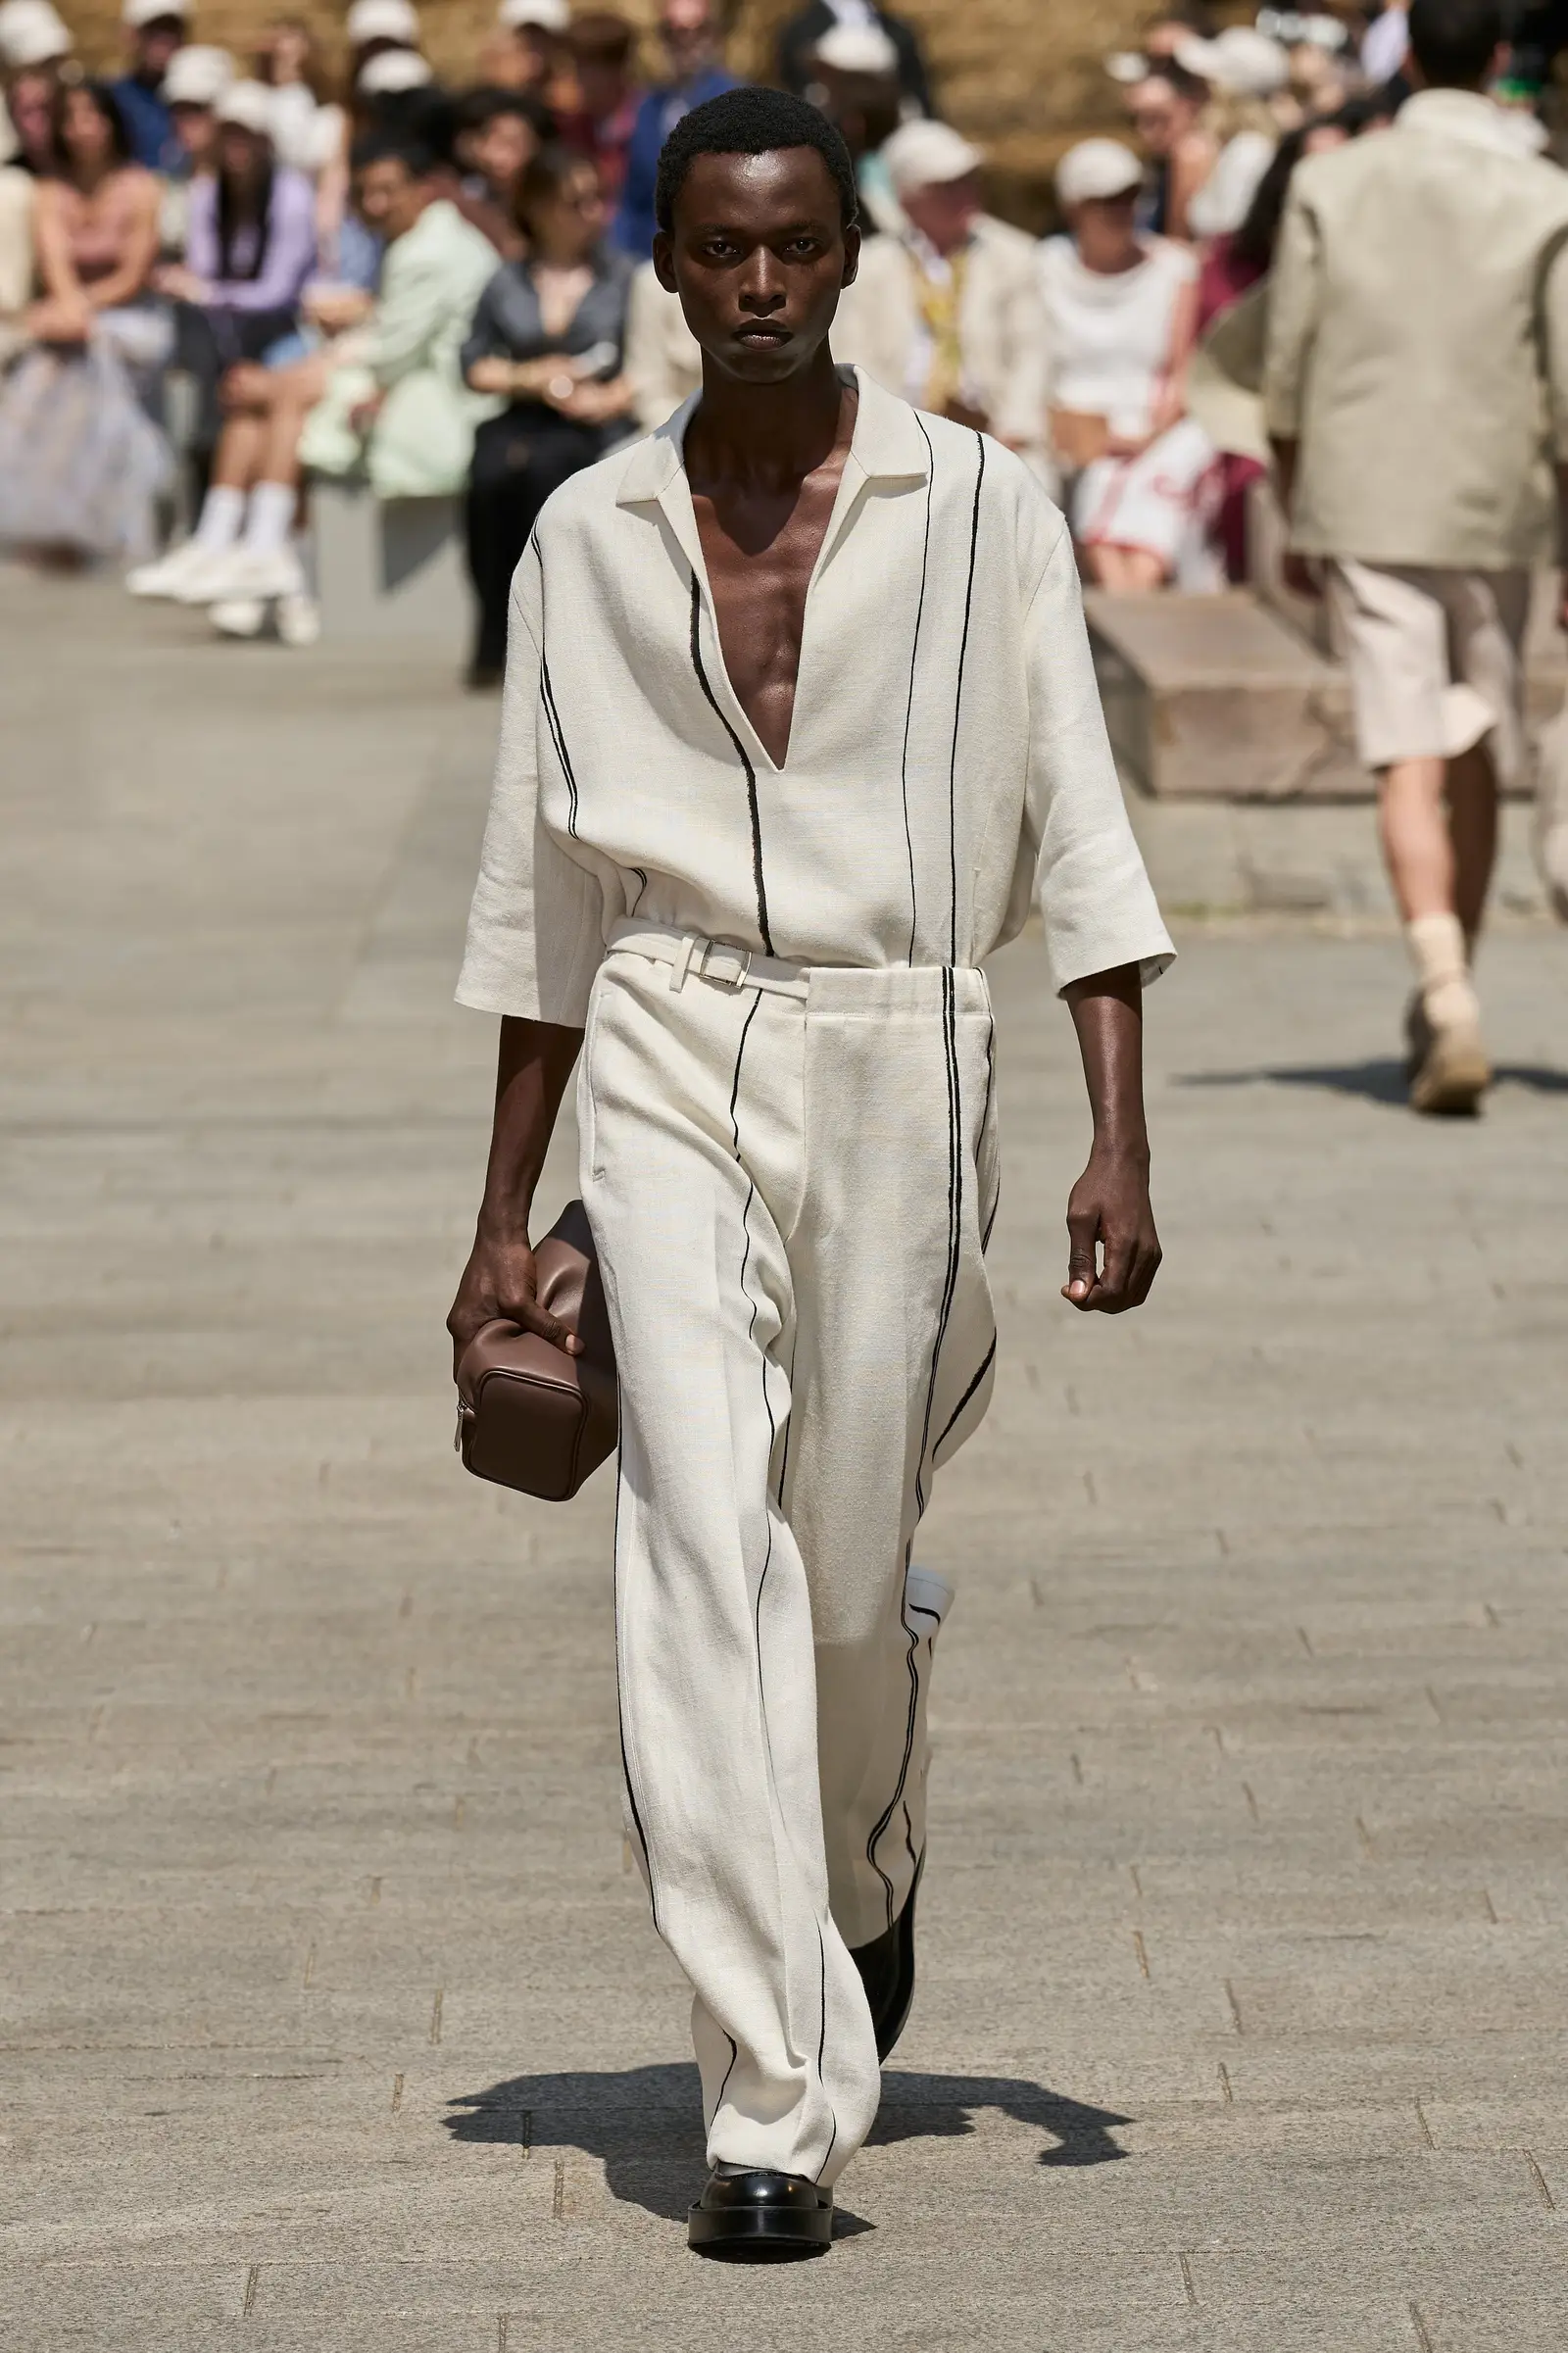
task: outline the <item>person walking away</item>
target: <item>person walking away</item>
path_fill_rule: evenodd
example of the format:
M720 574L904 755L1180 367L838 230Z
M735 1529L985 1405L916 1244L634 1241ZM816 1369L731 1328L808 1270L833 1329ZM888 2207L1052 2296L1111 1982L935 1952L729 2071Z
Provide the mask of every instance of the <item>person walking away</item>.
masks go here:
M659 157L664 142L682 117L694 107L737 85L721 62L715 0L662 0L658 31L668 63L669 78L664 85L649 92L640 105L627 153L625 179L611 242L639 262L651 258L656 231L655 197Z
M891 45L900 95L910 115L931 116L936 112L928 71L918 33L906 20L865 0L812 0L810 4L786 21L779 34L777 49L777 79L785 88L818 103L821 46L836 30L876 31Z
M178 169L179 151L163 87L172 58L188 37L189 7L186 0L123 0L122 22L130 47L130 70L111 86L126 129L132 160L151 172L172 172Z
M982 432L912 407L832 357L828 331L858 259L857 195L849 150L821 113L783 92L743 89L690 112L662 151L656 265L704 351L702 393L661 431L577 473L547 501L516 575L502 741L458 998L502 1019L494 1134L476 1240L448 1322L457 1350L498 1314L562 1345L569 1335L539 1307L527 1217L552 1127L578 1051L581 1175L612 1328L621 1397L615 1632L627 1827L661 1932L689 1980L711 2175L688 2221L692 2246L720 2259L822 2254L832 2241L834 2184L866 2136L912 1992L932 1650L951 1589L910 1558L935 1468L970 1435L989 1401L997 1346L983 1252L999 1199L993 1035L984 961L1040 902L1052 986L1067 998L1082 1045L1097 1140L1069 1205L1068 1299L1082 1311L1138 1305L1157 1268L1140 1081L1141 991L1172 953L1136 849L1109 755L1065 524L1022 461Z
M1070 233L1045 240L1038 252L1051 360L1051 429L1056 457L1069 480L1067 504L1075 535L1097 584L1119 591L1152 591L1172 580L1191 590L1220 586L1220 564L1208 541L1221 490L1215 451L1200 427L1185 413L1185 370L1196 331L1198 264L1187 249L1137 229L1138 160L1119 142L1095 138L1069 149L1056 169L1056 190Z
M1307 559L1321 564L1346 644L1359 754L1378 778L1380 837L1418 982L1407 1017L1410 1103L1423 1113L1478 1110L1491 1074L1472 971L1495 850L1498 791L1518 775L1524 749L1522 642L1532 565L1546 558L1568 477L1568 176L1521 149L1502 113L1483 93L1502 41L1494 0L1410 0L1411 68L1421 84L1388 132L1301 162L1293 177L1271 281L1264 384L1265 413L1301 586Z
M526 256L500 269L483 292L462 357L466 380L474 392L507 400L507 407L477 426L466 505L467 558L478 605L477 633L468 682L477 688L500 684L505 666L511 581L547 496L627 431L634 394L621 367L632 262L604 245L606 213L593 165L559 144L543 150L522 174L515 201Z
M984 212L981 186L982 153L948 124L918 119L905 124L887 140L882 157L906 224L900 236L869 236L861 248L858 277L842 304L837 341L841 353L916 407L993 434L1042 470L1046 465L1047 328L1032 239Z

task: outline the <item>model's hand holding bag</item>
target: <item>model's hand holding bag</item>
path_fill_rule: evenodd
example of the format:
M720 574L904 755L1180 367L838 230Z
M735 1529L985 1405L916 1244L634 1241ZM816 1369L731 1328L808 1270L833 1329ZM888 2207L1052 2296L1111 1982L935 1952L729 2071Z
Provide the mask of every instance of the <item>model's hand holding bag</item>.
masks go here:
M538 1303L583 1341L583 1353L573 1354L505 1319L485 1323L467 1344L456 1367L459 1396L457 1446L466 1468L480 1477L552 1501L569 1499L616 1446L617 1397L613 1352L597 1255L583 1203L574 1200L534 1250Z

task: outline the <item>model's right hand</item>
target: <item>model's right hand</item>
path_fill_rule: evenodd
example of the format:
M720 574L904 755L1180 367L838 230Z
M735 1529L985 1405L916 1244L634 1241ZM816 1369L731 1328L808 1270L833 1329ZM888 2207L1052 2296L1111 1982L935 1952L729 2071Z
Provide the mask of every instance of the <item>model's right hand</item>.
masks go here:
M574 1332L537 1304L537 1276L534 1255L525 1232L491 1235L480 1228L446 1323L454 1345L454 1370L470 1341L485 1324L502 1318L574 1355L582 1352L583 1344Z

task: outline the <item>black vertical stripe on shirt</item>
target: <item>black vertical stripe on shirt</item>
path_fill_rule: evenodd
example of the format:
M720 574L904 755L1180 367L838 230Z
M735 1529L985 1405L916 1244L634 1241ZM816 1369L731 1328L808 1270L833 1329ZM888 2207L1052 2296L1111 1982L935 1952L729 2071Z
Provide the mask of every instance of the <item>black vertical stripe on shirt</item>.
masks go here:
M985 466L985 436L976 432L977 462L971 528L971 541L955 700L950 775L950 833L951 929L950 963L957 963L957 892L956 780L961 700L975 578L981 494Z
M908 808L907 762L917 661L927 583L930 531L934 478L934 453L924 426L916 413L915 420L927 447L928 464L920 585L910 654L908 689L901 764L901 779L910 890L910 924L908 961L913 965L917 926L915 866Z
M753 861L759 927L764 952L771 956L775 951L769 928L762 857L758 790L755 769L743 744L714 696L703 662L700 643L701 590L695 567L692 571L690 640L693 665L704 696L723 726L742 764L746 777L753 849Z
M556 753L567 785L568 797L568 835L578 839L577 817L578 800L576 783L554 692L546 650L546 622L543 556L536 535L531 543L539 564L541 612L540 629L541 701Z

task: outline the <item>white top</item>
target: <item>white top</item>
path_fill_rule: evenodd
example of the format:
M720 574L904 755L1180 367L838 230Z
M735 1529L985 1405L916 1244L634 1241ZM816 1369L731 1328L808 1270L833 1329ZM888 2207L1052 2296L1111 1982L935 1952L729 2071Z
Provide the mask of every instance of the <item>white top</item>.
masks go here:
M1069 236L1045 239L1040 249L1040 274L1049 319L1053 376L1051 398L1054 407L1107 417L1112 430L1133 437L1148 432L1155 400L1170 363L1177 301L1198 274L1198 262L1185 248L1158 238L1145 239L1145 258L1131 270L1112 274L1092 271L1083 265Z
M516 573L498 762L458 999L478 1009L580 1026L611 924L630 914L814 965L976 964L1023 926L1033 894L1043 909L1054 985L1134 961L1151 980L1173 955L1127 818L1105 733L1065 520L1017 457L974 431L919 415L858 370L858 414L835 507L808 591L789 757L774 766L726 677L681 449L695 397L657 432L577 474L549 498Z

